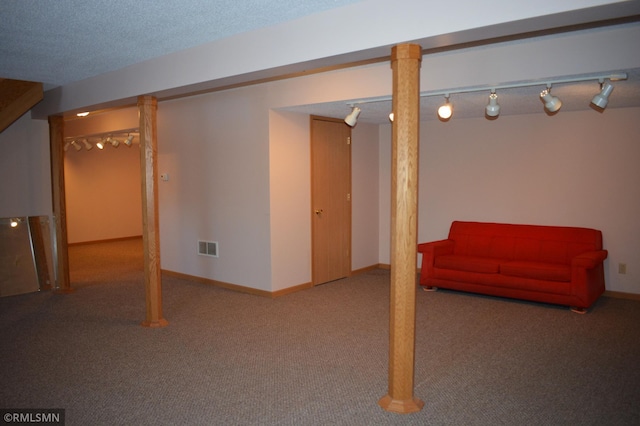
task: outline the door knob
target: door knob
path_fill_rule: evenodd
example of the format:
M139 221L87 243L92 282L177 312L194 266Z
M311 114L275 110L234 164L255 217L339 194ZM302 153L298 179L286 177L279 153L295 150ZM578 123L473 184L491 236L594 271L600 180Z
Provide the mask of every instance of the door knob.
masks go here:
M319 215L323 213L323 210L321 209L316 209L315 212L316 215Z

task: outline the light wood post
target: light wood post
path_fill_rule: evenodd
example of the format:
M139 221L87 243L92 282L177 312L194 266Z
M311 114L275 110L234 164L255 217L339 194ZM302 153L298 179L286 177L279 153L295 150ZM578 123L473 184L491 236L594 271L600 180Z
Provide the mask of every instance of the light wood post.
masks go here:
M406 44L392 47L391 65L393 72L393 107L394 119L392 133L391 267L389 382L388 394L379 400L379 405L387 411L402 413L420 412L425 403L413 396L414 378L415 350L417 233L419 108L419 73L422 54L420 45Z
M139 96L138 101L140 140L140 149L142 196L143 224L144 270L146 297L146 318L142 325L148 327L163 327L169 325L162 315L162 295L160 259L157 178L157 100L150 96Z
M48 120L49 124L50 140L50 156L51 172L52 198L55 232L55 242L56 276L54 292L59 293L70 293L74 291L70 284L67 231L66 212L64 165L64 119L60 116L50 116Z

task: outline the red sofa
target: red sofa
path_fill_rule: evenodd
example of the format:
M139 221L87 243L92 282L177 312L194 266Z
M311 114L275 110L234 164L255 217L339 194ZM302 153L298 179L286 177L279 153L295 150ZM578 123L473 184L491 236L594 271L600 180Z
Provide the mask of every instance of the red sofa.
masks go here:
M470 222L454 221L450 227L448 239L418 244L418 251L423 255L419 283L427 290L442 288L569 306L576 312L584 313L605 290L603 263L608 254L602 247L602 231L585 228Z

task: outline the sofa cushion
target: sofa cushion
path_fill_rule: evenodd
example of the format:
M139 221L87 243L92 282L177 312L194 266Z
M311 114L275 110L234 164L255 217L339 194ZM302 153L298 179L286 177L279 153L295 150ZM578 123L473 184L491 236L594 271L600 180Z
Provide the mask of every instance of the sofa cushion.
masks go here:
M439 268L481 273L498 273L500 270L500 265L501 259L496 259L492 258L456 255L444 255L436 257L434 261L434 267Z
M543 280L563 282L567 282L571 281L571 268L567 265L547 263L520 261L509 261L501 264L500 269L501 274L508 276L520 277Z

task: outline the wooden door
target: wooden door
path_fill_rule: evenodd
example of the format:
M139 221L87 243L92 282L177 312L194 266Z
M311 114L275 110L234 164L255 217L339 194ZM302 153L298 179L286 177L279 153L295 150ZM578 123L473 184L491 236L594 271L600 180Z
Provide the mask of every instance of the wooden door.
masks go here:
M351 130L343 121L319 117L311 117L311 127L312 217L312 283L317 285L349 276L351 271L351 149L350 140Z

